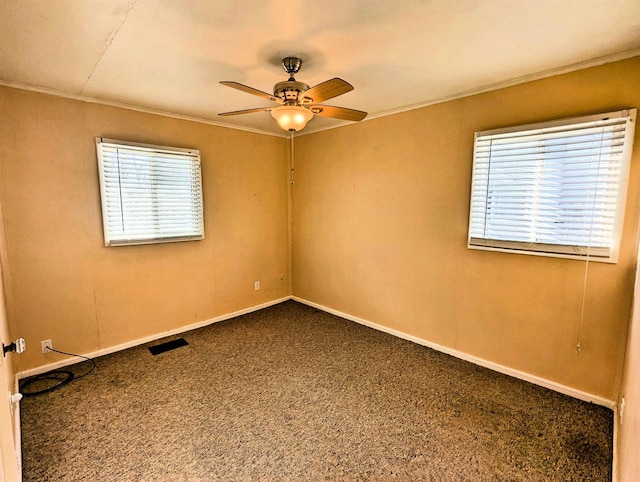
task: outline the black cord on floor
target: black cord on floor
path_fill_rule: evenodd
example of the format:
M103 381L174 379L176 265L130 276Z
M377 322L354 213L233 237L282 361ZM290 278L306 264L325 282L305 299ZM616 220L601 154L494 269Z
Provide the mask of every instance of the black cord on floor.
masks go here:
M95 368L96 364L94 360L88 357L80 355L70 353L58 350L51 348L47 350L56 352L62 354L66 354L64 355L79 357L91 362L92 364L91 368L85 373L81 375L74 375L75 380L76 379L80 379L85 377L91 373Z
M62 354L79 357L91 362L92 366L87 372L81 375L76 375L72 372L68 370L56 370L32 377L25 380L20 387L20 392L26 397L35 396L54 391L68 384L74 379L80 379L86 377L95 369L96 365L94 360L88 357L57 350L49 347L48 350ZM46 385L50 385L42 389L29 392L28 388L35 384Z

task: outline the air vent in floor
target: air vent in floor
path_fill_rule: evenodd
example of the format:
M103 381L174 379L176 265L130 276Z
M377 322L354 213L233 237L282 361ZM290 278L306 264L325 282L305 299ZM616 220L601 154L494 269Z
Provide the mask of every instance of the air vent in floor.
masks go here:
M183 338L173 340L150 347L149 346L149 350L153 355L157 355L180 347L188 345L187 341Z

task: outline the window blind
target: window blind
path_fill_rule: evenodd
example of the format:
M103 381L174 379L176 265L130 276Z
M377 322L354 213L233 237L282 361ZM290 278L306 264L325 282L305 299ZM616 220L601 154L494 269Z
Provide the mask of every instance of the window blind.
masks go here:
M590 257L615 262L622 224L636 109L625 111L477 133L475 139L468 245L472 248L511 250L536 254L563 255L574 257Z
M139 144L100 138L96 138L100 178L105 246L198 240L204 237L200 152L196 150Z

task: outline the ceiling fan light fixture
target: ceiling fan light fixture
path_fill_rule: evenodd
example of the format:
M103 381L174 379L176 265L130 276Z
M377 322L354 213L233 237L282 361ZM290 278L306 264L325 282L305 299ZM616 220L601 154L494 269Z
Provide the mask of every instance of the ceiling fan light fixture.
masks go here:
M292 105L285 105L271 110L271 114L276 120L281 128L287 131L297 131L302 130L313 116L312 112L304 107Z

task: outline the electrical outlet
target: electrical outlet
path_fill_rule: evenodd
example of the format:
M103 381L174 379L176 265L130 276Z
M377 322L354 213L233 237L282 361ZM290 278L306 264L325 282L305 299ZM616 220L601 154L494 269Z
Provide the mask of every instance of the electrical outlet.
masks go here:
M619 412L620 422L622 425L624 415L625 407L625 399L626 398L622 397L619 408Z
M51 348L52 349L53 349L52 340L50 339L46 340L42 340L41 343L42 352L43 354L49 352Z
M254 290L256 291L260 290L260 281L255 281L254 284Z

